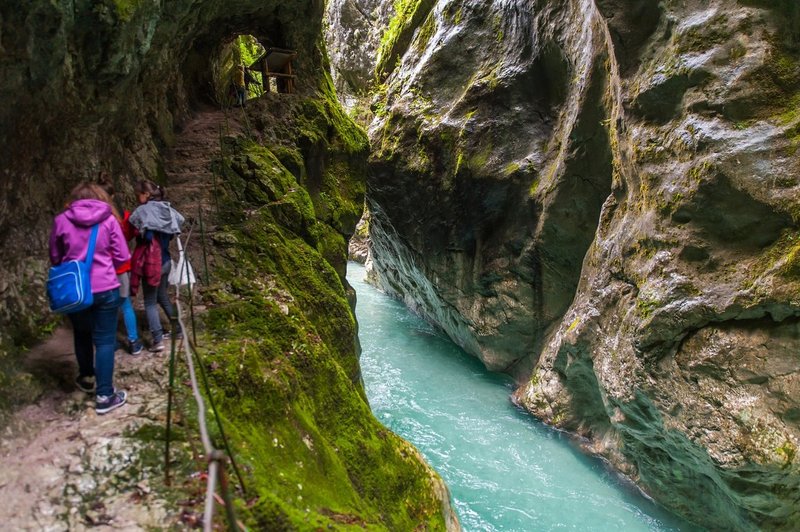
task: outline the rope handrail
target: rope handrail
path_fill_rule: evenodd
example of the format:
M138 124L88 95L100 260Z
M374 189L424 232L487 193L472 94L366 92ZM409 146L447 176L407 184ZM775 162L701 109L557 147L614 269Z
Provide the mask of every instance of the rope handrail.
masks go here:
M226 458L225 453L214 448L207 426L206 407L198 382L192 351L194 348L186 333L186 328L183 320L184 312L180 299L180 281L176 288L175 306L178 314L171 319L177 323L184 340L182 344L186 362L189 373L193 396L197 405L200 437L208 462L207 485L203 517L203 532L213 532L213 519L217 480L224 491L223 498L230 529L236 531L247 529L237 520L231 499L227 492L228 486L225 476L224 466L220 468L220 462L225 462ZM190 228L183 250L184 256L183 265L184 269L180 274L181 281L185 277L188 282L190 295L194 284L188 274L188 249L192 232ZM171 406L172 380L174 358L176 347L176 336L173 330L170 366L170 400L167 406ZM169 434L170 416L168 407L167 430L167 454L166 459L168 473ZM201 371L207 393L211 402L210 391L204 372L201 367ZM244 486L238 469L232 461L235 471L244 490ZM222 431L222 425L214 408L214 413L217 418L218 426ZM224 443L227 449L227 438Z

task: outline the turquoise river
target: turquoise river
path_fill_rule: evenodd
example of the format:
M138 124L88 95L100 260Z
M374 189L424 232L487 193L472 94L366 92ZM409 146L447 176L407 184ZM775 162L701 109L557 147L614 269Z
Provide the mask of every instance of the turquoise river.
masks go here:
M446 482L464 531L614 530L639 531L697 530L651 502L607 469L601 461L583 455L572 445L568 436L551 429L513 406L508 399L514 384L505 376L488 372L476 358L470 356L397 301L364 282L365 268L354 262L348 264L348 279L358 295L356 310L362 351L361 363L367 394L375 415L386 426L415 445Z

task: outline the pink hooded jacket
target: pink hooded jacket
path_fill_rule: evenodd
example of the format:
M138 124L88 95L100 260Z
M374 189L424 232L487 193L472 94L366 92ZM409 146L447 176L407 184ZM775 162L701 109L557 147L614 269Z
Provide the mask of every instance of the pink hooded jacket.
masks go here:
M130 253L120 225L112 214L111 207L103 201L92 199L76 200L63 212L55 218L49 242L50 261L54 265L71 260L85 260L88 247L88 242L92 226L99 223L91 274L92 294L110 290L120 286L115 270L130 259Z

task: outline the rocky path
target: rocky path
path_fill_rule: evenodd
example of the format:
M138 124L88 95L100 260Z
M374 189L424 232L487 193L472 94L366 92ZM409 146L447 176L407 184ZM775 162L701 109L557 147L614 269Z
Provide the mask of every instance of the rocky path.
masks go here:
M166 415L168 354L153 355L147 352L135 357L120 349L116 356L115 387L129 391L128 404L104 416L95 414L93 397L78 390L73 381L77 370L73 352L71 330L62 326L47 341L30 350L26 362L30 371L53 385L39 400L16 413L0 438L0 501L0 530L138 530L186 526L194 520L195 501L184 501L184 509L167 499L169 492L163 489L163 438ZM220 130L235 133L241 129L231 113L227 118L222 111L208 109L200 111L184 128L167 160L168 198L193 224L202 208L207 222L213 200L211 162L219 153ZM191 443L175 443L175 453L189 454ZM190 251L194 263L198 264L200 245L194 245ZM139 331L146 329L141 307L139 313ZM184 485L183 491L171 495L184 496L193 488ZM192 438L197 429L189 426L185 432ZM190 479L176 478L176 482L193 483Z
M188 218L192 219L198 215L198 207L204 208L204 214L213 208L214 175L211 170L212 160L220 154L220 135L239 134L242 129L237 119L241 111L233 110L226 112L215 109L207 109L200 112L183 128L171 153L166 161L167 186L167 195L170 202Z
M150 484L161 481L163 464L153 459L164 448L149 436L163 429L166 409L166 356L147 353L134 357L120 350L116 355L115 387L129 391L128 404L104 416L95 414L93 396L78 390L72 382L77 370L73 353L71 331L63 326L49 340L31 350L27 362L32 372L47 375L56 385L36 402L18 412L0 441L0 500L14 503L0 504L0 528L7 530L80 530L91 527L119 530L139 530L149 527L159 527L177 517L170 516L164 501L154 494Z
M219 176L215 177L212 168L212 160L220 155L220 136L242 134L242 126L237 118L241 116L241 110L234 109L227 111L209 108L201 111L182 130L172 151L166 161L167 187L167 199L187 218L187 224L184 228L183 241L189 238L188 255L200 283L203 266L200 220L202 210L203 228L207 235L214 232L213 215L216 205L214 198L214 190Z

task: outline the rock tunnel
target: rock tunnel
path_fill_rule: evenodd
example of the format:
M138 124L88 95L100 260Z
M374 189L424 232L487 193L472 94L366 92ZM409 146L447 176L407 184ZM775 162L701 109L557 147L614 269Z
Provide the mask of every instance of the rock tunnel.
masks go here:
M10 279L25 275L21 254L31 240L43 246L49 226L42 212L54 212L74 184L103 170L130 178L119 183L122 194L127 194L132 179L163 177L162 155L174 142L175 136L193 109L214 104L215 64L226 44L239 35L250 34L259 41L297 50L296 68L304 74L298 80L298 91L305 94L319 85L323 75L323 58L318 47L323 9L320 2L210 2L198 10L189 2L178 1L161 7L135 8L119 2L99 2L91 8L76 6L75 11L49 2L32 2L25 8L2 14L3 81L0 94L14 105L5 105L0 113L0 158L4 162L0 182L5 193L0 202L0 246L3 250L2 277ZM36 325L11 319L22 307L33 309L44 301L22 303L27 297L5 291L2 297L6 336L17 327L22 332Z

